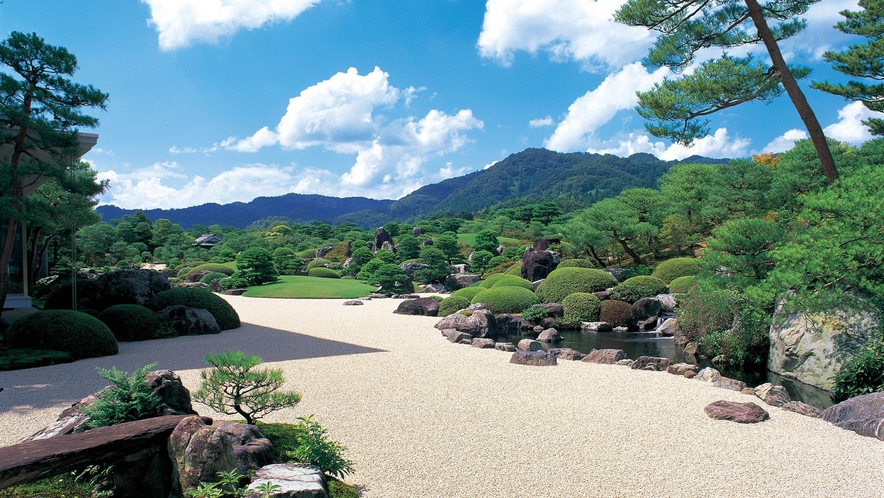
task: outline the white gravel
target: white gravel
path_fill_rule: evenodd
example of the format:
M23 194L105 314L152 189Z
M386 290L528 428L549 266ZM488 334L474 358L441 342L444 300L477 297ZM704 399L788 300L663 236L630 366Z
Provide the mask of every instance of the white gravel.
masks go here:
M262 357L269 365L286 370L287 386L302 393L304 399L295 407L269 415L265 421L294 421L297 417L313 414L334 439L346 445L358 471L345 480L361 489L363 497L575 497L608 496L871 497L884 495L884 444L817 420L768 406L756 398L664 373L635 371L623 367L562 361L555 367L532 367L509 364L510 354L448 343L433 326L438 318L393 315L398 300L373 300L362 306L343 306L341 300L279 300L226 297L240 313L244 327L216 335L121 344L120 355L0 374L0 446L10 445L53 421L63 408L106 384L95 373L93 365L130 371L156 360L161 368L177 371L191 391L197 389L205 354L237 349ZM748 425L708 419L702 408L719 399L756 402L770 412L770 421ZM201 414L222 417L205 407L197 405Z

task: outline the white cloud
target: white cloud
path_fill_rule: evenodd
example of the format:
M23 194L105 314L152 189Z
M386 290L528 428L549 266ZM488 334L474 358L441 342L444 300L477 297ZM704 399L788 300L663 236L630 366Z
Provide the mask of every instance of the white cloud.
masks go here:
M481 33L477 43L480 54L484 57L494 59L505 65L509 65L516 51L524 50L532 54L547 52L552 59L561 61L574 60L614 67L636 60L644 55L652 42L653 36L647 29L622 25L612 20L615 11L623 4L623 0L488 0Z
M884 118L884 114L871 111L864 106L862 102L851 102L838 111L839 120L823 129L827 137L840 141L855 144L859 144L873 138L868 129L869 128L861 122L871 117Z
M321 0L141 0L150 7L151 15L149 23L157 28L159 35L159 45L162 50L171 50L188 46L194 42L217 43L220 39L228 37L243 29L255 29L268 24L290 21Z
M612 154L624 157L643 152L652 154L663 160L680 160L695 155L716 158L733 158L746 156L750 140L730 137L726 128L719 128L713 134L694 141L690 148L680 144L667 145L661 141L653 142L649 136L644 134L630 134L627 140L618 141L616 146L588 149L588 152L604 154Z
M761 152L766 153L777 153L784 152L792 148L796 141L804 139L808 137L806 131L797 129L793 129L786 132L769 143L761 149Z
M544 118L533 119L529 121L529 126L532 128L536 128L548 126L552 126L555 122L551 116L547 116Z
M654 83L661 81L669 73L668 69L662 68L650 73L638 62L626 66L619 72L608 76L597 88L586 93L569 106L567 115L558 125L553 133L545 142L545 146L551 150L566 151L584 150L596 141L594 136L597 129L609 121L620 111L633 108L637 102L636 92L650 89Z

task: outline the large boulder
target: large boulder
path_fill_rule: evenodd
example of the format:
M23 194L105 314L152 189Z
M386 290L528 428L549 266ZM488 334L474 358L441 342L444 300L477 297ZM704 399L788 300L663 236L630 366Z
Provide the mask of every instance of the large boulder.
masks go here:
M146 382L154 394L158 395L162 400L157 409L157 416L168 415L192 415L197 413L192 407L190 391L183 384L179 376L171 370L157 370L149 373L146 378Z
M176 331L179 336L194 335L217 334L221 332L221 329L213 315L207 309L194 308L183 305L173 305L165 308L157 312L157 316L167 325Z
M394 313L398 314L409 315L432 316L438 316L439 301L432 298L419 298L410 300L404 301L398 306Z
M543 351L543 348L540 342L530 339L523 339L518 342L517 347L518 351Z
M557 365L556 356L550 353L542 351L517 351L513 353L509 363L534 366L553 366Z
M662 304L655 298L642 298L632 304L632 313L633 321L638 324L640 330L656 330L657 318L660 314L662 310Z
M527 249L523 254L521 272L522 277L531 282L543 279L556 268L560 261L559 256L556 252L549 250L549 246L554 243L559 243L561 240L557 238L539 238L534 241L533 246Z
M583 359L586 355L578 351L571 348L550 348L548 353L555 355L557 359L567 360L574 361L579 361Z
M447 276L445 283L446 287L450 289L457 290L463 288L469 287L481 280L481 276L469 273L454 273Z
M523 318L508 314L501 314L496 317L497 330L501 333L522 333L527 332L533 329L533 326Z
M775 386L770 383L765 383L755 388L754 393L756 396L767 404L772 406L781 407L792 401L786 389L782 386Z
M625 352L620 349L593 349L582 361L584 362L602 364L614 364L626 358Z
M145 305L155 294L171 289L168 279L164 274L151 270L123 270L106 273L100 276L95 280L96 286L96 292L95 299L105 307L117 304L134 304Z
M405 275L412 280L417 280L417 276L416 271L429 267L430 266L424 263L414 262L410 262L401 264L400 267Z
M718 420L728 420L740 423L757 423L769 419L769 413L758 405L750 402L744 403L733 402L721 400L712 403L706 406L704 410L709 417Z
M793 379L831 391L834 386L834 376L856 353L868 339L877 326L875 318L869 313L839 312L824 314L786 313L780 304L776 310L770 332L770 347L767 369Z
M852 398L832 406L823 411L820 418L840 427L857 433L864 436L875 437L884 442L884 392L877 392Z
M225 434L232 447L237 469L241 475L245 475L262 467L273 463L276 455L276 450L272 444L260 431L255 425L226 421L214 421L212 426L221 429Z
M387 248L392 250L393 246L392 242L392 238L386 231L383 227L378 227L375 231L374 241L372 249L374 253L380 249L385 248L385 244L387 245L386 249Z
M439 330L454 329L470 335L476 337L496 339L498 335L498 331L496 321L494 315L489 310L474 306L470 306L467 310L463 310L445 317L434 326Z
M182 496L195 489L203 482L213 481L219 471L230 471L238 467L232 446L226 434L221 428L207 425L196 415L181 420L169 436L168 445L168 452L173 464L172 469L173 485L177 493Z
M328 498L328 486L324 475L318 467L299 463L272 464L261 468L252 478L248 487L249 497L265 496L259 492L259 487L266 483L271 483L281 488L270 495L274 497L297 498Z
M631 366L632 369L641 370L666 371L671 364L671 359L667 358L647 356L639 356Z
M542 331L538 336L537 340L541 342L552 342L561 341L563 338L558 332L556 328L549 328Z

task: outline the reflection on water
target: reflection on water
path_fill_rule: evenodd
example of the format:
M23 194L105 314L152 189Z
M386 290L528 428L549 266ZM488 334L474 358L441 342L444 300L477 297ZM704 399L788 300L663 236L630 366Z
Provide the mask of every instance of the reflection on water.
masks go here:
M541 343L546 350L550 347L561 348L571 348L586 354L595 349L623 349L627 358L635 359L641 356L669 357L674 363L682 362L696 365L700 368L712 366L721 372L724 376L744 381L751 388L767 382L785 387L791 398L823 409L833 405L830 393L826 391L779 375L765 370L751 371L736 370L726 367L711 364L709 360L703 360L691 355L685 355L682 347L676 345L671 337L659 337L653 332L611 332L599 333L570 330L559 330L560 335L565 339L555 343ZM503 341L509 340L514 343L523 338L535 338L537 333L521 336L517 335L499 339Z

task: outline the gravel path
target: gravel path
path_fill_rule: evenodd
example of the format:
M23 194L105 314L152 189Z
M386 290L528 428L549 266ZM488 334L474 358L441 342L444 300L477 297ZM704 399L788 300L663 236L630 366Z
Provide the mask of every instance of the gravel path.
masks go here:
M436 318L393 315L398 300L376 300L345 308L339 300L279 300L227 297L242 317L243 327L217 335L121 344L119 355L36 369L0 373L0 446L10 445L50 423L65 406L105 385L92 365L132 370L157 360L160 368L176 370L191 390L197 389L204 355L238 348L286 371L287 385L304 395L298 406L267 416L265 421L289 421L311 413L329 431L331 438L347 445L357 472L346 479L369 498L412 497L570 497L613 496L868 497L884 495L884 443L846 431L821 421L765 405L755 398L664 373L635 371L623 367L562 361L555 367L532 367L508 364L510 354L450 344L433 328ZM762 424L746 425L708 419L702 408L719 399L759 402L772 416ZM202 405L196 406L203 415L218 416Z

